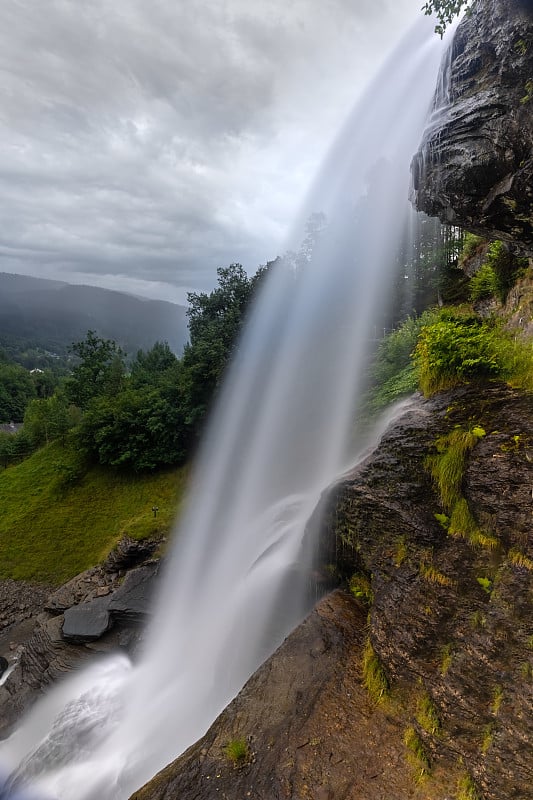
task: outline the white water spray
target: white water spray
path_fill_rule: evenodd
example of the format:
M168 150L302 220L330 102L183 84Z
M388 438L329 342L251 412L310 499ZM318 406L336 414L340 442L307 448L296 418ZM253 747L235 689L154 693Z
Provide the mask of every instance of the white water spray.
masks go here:
M407 205L410 160L418 145L436 81L442 47L429 20L422 18L384 67L353 114L327 160L307 208L326 212L328 229L308 264L298 272L280 266L267 280L243 338L198 459L187 509L175 537L176 543L141 663L130 669L121 657L66 681L31 713L0 753L5 768L14 772L12 795L27 781L36 796L65 800L123 800L200 736L253 672L308 610L305 594L308 566L303 545L305 526L322 492L349 463L353 410L363 385L361 373L376 311L389 292L389 276Z

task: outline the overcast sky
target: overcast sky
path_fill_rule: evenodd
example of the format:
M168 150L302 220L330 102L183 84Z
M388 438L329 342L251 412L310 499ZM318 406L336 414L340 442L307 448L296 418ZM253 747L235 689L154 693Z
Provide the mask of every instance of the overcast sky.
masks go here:
M97 285L185 303L187 290L209 290L216 283L216 268L238 260L250 272L283 251L285 235L332 140L358 95L405 29L418 18L421 0L0 0L0 176L0 270Z

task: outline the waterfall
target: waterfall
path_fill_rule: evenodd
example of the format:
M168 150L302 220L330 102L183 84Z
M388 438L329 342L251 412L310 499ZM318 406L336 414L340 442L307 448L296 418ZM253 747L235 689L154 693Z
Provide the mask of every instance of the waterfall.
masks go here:
M305 589L308 578L308 549L304 545L306 524L324 489L350 464L356 446L351 435L357 399L364 387L363 368L374 319L390 293L391 275L408 205L409 163L419 143L436 82L442 46L429 19L422 17L388 60L351 115L329 155L302 212L323 211L328 223L312 254L297 270L281 262L267 278L247 325L199 455L186 509L174 537L175 543L140 662L133 666L122 656L97 664L60 684L32 712L0 750L0 763L12 776L8 796L15 797L21 788L33 797L61 800L126 800L129 795L200 736L258 666L310 609Z

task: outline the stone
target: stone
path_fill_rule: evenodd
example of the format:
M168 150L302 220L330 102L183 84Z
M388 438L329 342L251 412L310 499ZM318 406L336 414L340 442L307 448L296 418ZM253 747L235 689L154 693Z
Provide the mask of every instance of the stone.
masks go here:
M5 657L1 656L0 657L0 678L5 672L9 667L9 663L8 661Z
M112 620L109 609L110 598L96 598L88 602L71 607L65 611L62 631L62 635L65 640L75 643L91 642L98 639L112 627Z
M521 0L484 0L475 4L471 14L464 17L454 37L449 68L449 96L430 122L419 151L413 159L413 200L418 210L491 239L501 239L514 244L524 255L533 255L533 10L532 3Z
M155 563L142 566L128 572L122 584L115 591L110 600L108 608L114 619L139 621L151 612L152 597L155 586L159 565Z

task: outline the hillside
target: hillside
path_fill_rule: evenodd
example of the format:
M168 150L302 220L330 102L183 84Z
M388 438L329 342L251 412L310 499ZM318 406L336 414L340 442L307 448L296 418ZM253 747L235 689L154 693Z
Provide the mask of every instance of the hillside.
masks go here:
M0 579L17 579L57 585L100 562L125 533L136 539L148 536L162 536L170 530L186 481L186 469L172 469L145 475L133 475L99 467L86 467L74 450L55 443L39 450L20 464L0 471ZM158 506L157 518L153 517L152 508Z
M100 337L114 339L128 354L133 354L139 349L147 350L157 341L167 341L174 352L180 353L188 337L187 329L186 308L172 303L145 299L123 293L90 286L76 285L26 276L0 273L0 347L9 355L29 349L64 354L71 343L82 338L89 329L94 330Z

